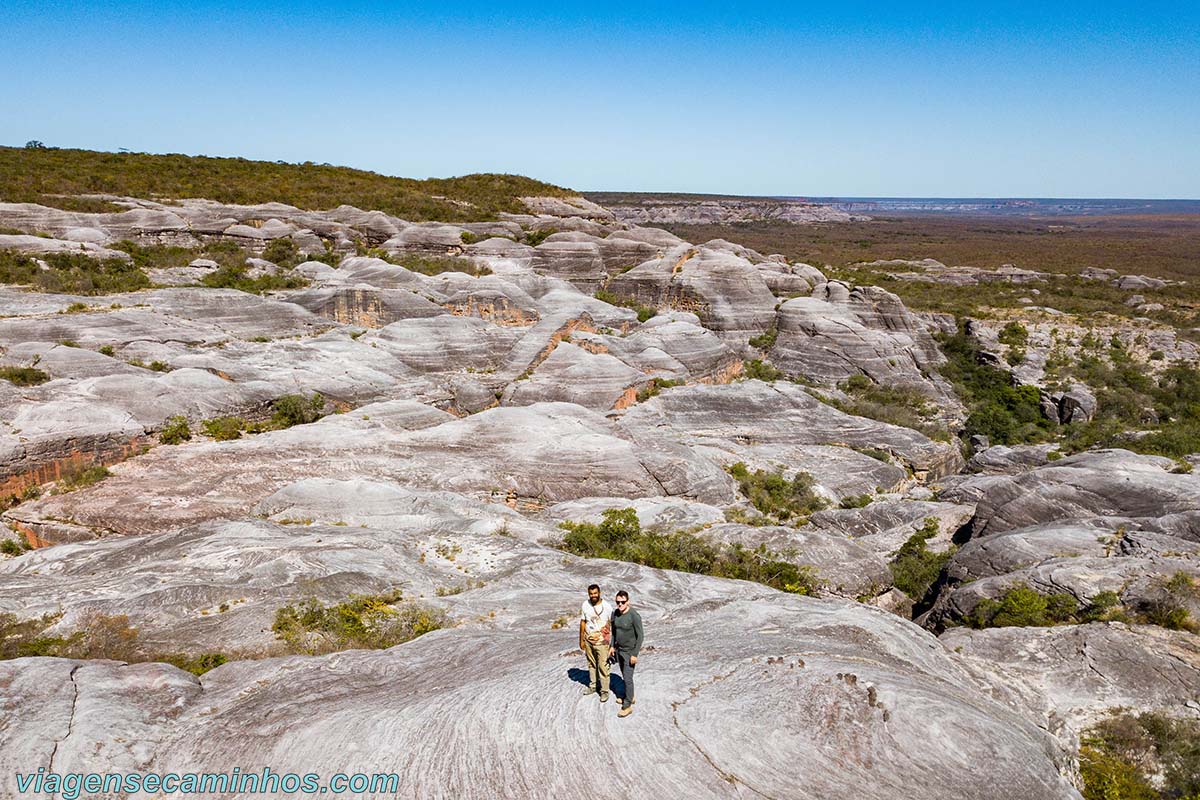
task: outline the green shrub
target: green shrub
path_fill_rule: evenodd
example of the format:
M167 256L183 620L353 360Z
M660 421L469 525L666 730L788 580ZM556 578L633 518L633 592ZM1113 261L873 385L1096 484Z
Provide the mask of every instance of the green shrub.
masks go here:
M148 277L133 263L117 258L103 260L95 259L83 253L65 252L42 254L36 257L10 251L0 251L0 283L28 285L35 291L89 296L131 291L147 288L150 284ZM38 264L39 259L50 268L44 271Z
M657 315L657 309L641 305L635 300L625 298L611 291L604 289L598 289L594 295L596 299L614 306L628 308L635 311L639 322L644 322Z
M1078 614L1079 622L1084 623L1102 621L1130 621L1124 611L1119 595L1112 591L1103 591L1096 594L1088 605Z
M524 235L525 241L530 246L536 247L542 243L550 236L557 232L554 228L546 228L544 229L526 231Z
M159 436L160 443L168 445L175 445L191 439L190 427L187 419L183 416L174 416L167 419Z
M299 248L295 241L289 238L283 237L271 240L263 250L262 258L284 269L288 269L300 263L302 258Z
M26 551L16 539L4 539L0 541L0 553L12 556L20 555Z
M201 421L202 429L205 435L217 441L237 440L248 428L246 420L240 417L225 416Z
M311 423L322 417L325 400L321 394L316 393L307 398L298 394L292 394L281 396L272 403L273 414L271 420L271 426L277 429L282 429L297 425Z
M32 367L0 367L0 378L6 380L15 385L22 386L29 386L41 384L46 382L51 378L46 372Z
M199 676L228 662L230 657L222 653L203 653L194 655L180 654L166 654L157 656L153 660L168 663L190 673Z
M481 237L470 231L465 230L460 233L460 238L464 245L471 245L480 241Z
M867 493L861 495L844 497L838 506L843 509L851 509L867 507L874 499L874 495Z
M746 379L759 380L766 382L774 382L784 377L784 373L779 370L768 362L757 359L751 359L743 362L744 367L743 371L743 375Z
M956 550L952 547L941 553L936 553L928 550L927 541L939 533L939 520L933 516L925 519L924 523L897 551L889 565L894 585L906 594L916 603L921 603L934 585L942 570Z
M496 218L500 212L528 213L521 196L573 196L571 191L522 176L497 174L477 174L451 178L418 180L394 177L348 168L308 162L300 164L173 154L111 153L69 149L31 149L4 147L0 149L0 197L16 202L37 202L56 207L87 206L110 210L125 210L108 202L68 196L99 193L146 198L205 198L224 203L245 204L280 202L310 210L328 209L347 204L416 221L435 220L451 222Z
M209 288L230 288L253 294L261 294L270 291L301 288L308 285L308 281L298 275L277 275L267 274L252 278L248 276L247 266L237 265L223 266L209 273L202 278L202 284Z
M636 396L637 402L644 402L658 395L662 389L683 385L685 381L681 379L675 379L653 378L650 382L639 388Z
M959 331L951 336L940 336L940 343L947 360L940 368L943 376L952 382L970 412L964 427L964 436L985 435L995 444L1013 444L1043 441L1052 436L1054 425L1042 415L1040 391L1032 386L1014 386L1010 375L986 363L977 342L967 335L961 324Z
M1044 627L1071 621L1078 608L1074 598L1067 594L1043 595L1023 583L1007 589L998 600L988 598L980 601L967 618L968 625L977 628L1020 626L1025 627Z
M400 257L389 259L394 263L416 273L430 276L448 272L458 272L478 277L491 274L491 270L485 266L479 265L470 259L450 256L425 256L413 254L407 254Z
M750 338L747 343L751 346L758 349L767 350L774 346L778 335L778 330L773 324L764 334Z
M839 384L839 388L850 398L846 402L833 397L824 398L825 402L847 413L917 430L934 440L949 441L952 437L944 425L937 421L939 409L932 399L917 387L904 385L879 385L865 375L855 374ZM890 460L886 456L880 460Z
M1006 324L1002 329L998 337L1000 343L1014 347L1024 348L1028 343L1029 336L1027 330L1023 324L1017 321L1013 321Z
M444 627L448 619L444 610L412 602L401 603L402 595L398 589L389 593L377 595L355 595L340 604L327 605L313 598L277 610L271 629L291 652L313 655L351 649L386 649L411 640L425 633Z
M90 308L87 304L79 302L72 302L63 312L69 314L86 312L90 310Z
M642 530L634 508L605 510L600 523L561 523L565 533L558 546L577 555L633 562L660 569L667 569L757 582L785 592L812 595L818 591L820 583L812 567L796 565L785 559L786 555L770 552L764 545L752 550L740 544L728 545L714 543L693 534L682 531L663 533Z
M1083 793L1085 800L1191 800L1200 796L1200 721L1173 718L1157 713L1116 713L1081 734L1080 773L1084 783Z
M82 615L76 628L67 635L47 635L47 629L61 619L61 614L51 614L22 620L10 613L0 613L0 659L4 660L32 656L43 656L78 659L108 659L133 663L165 661L197 675L228 661L228 657L217 652L190 656L182 654L162 655L147 650L139 640L138 630L131 626L128 616L89 612Z
M760 514L778 523L802 522L813 513L826 507L828 502L813 490L814 482L809 473L797 472L790 481L780 472L768 472L761 470L750 471L744 463L737 462L726 469L738 484L740 491Z
M50 636L45 634L46 629L58 621L61 615L50 614L21 620L14 613L0 612L0 660L5 660L33 656L51 656L60 655L66 644L66 638L59 636Z
M1181 571L1175 573L1170 579L1160 582L1160 594L1147 602L1142 612L1142 616L1146 622L1173 630L1182 630L1200 634L1200 626L1186 605L1200 600L1200 585L1187 573Z
M104 345L98 348L98 352L103 355L110 357L112 357L116 354L113 345Z
M56 483L55 493L59 494L73 491L93 485L110 476L110 472L104 465L74 465L64 470Z

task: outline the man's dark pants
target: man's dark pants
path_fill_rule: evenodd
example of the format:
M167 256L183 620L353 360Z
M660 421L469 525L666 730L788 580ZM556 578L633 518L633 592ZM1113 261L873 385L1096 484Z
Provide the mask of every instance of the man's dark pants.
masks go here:
M622 705L624 708L630 706L636 697L634 689L634 674L635 666L629 662L630 655L618 650L617 655L618 662L624 684L624 695Z

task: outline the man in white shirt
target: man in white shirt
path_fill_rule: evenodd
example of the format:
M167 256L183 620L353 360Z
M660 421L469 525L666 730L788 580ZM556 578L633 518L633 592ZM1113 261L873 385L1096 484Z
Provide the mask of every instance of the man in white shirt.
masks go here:
M599 586L593 583L588 589L588 599L582 603L580 625L580 648L586 654L589 667L589 684L582 694L589 695L598 691L601 703L607 701L609 694L610 668L608 661L610 652L611 632L610 621L614 610L606 600L602 600Z

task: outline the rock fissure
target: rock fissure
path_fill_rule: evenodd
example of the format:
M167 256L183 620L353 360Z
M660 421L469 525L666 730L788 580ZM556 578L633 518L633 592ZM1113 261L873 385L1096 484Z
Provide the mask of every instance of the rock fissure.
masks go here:
M68 676L72 686L72 694L70 714L68 720L66 733L60 738L54 741L47 768L47 772L53 773L55 760L59 746L65 742L71 736L74 726L76 708L79 697L79 688L75 678L77 672L82 665L76 663L70 670Z

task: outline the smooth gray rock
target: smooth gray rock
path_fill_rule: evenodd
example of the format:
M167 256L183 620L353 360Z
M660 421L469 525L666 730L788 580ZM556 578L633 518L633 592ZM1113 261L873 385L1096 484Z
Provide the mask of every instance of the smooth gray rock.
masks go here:
M955 471L961 464L961 457L953 446L932 441L913 431L846 414L822 403L794 384L783 382L744 381L726 386L690 386L670 390L629 410L619 424L635 438L648 444L667 438L711 451L726 463L742 460L761 463L796 463L806 447L823 447L822 456L832 456L830 444L841 444L845 462L856 472L890 477L889 483L900 483L905 477L900 469L849 449L855 447L885 449L918 471L933 477ZM818 470L813 475L819 483L831 476ZM873 492L874 483L863 488Z
M227 664L198 679L168 667L26 659L0 663L0 681L13 688L5 727L25 748L4 751L0 765L6 775L51 761L59 771L103 771L112 764L162 772L213 772L268 763L278 772L399 772L399 785L416 796L496 797L565 791L634 795L664 787L691 797L740 797L743 793L819 798L1070 798L1079 797L1060 772L1068 760L1065 748L1021 712L981 695L977 674L929 637L894 616L856 604L798 598L717 580L578 561L538 572L536 583L515 574L505 585L453 597L467 622L389 650ZM593 575L607 586L632 580L651 639L639 677L636 740L609 707L578 697L582 658L573 647L574 630L552 630L552 619L578 605L579 587ZM546 752L541 741L574 742L580 723L590 732L586 743ZM951 735L959 744L950 752L935 752L926 745L932 735ZM462 764L501 764L487 779ZM610 755L616 747L624 752L623 768L614 771ZM251 731L253 736L231 737L230 730ZM467 614L482 610L483 623Z
M778 558L811 569L813 578L819 585L821 594L850 598L875 597L891 587L892 577L884 558L851 538L804 527L799 529L779 526L752 526L732 523L716 524L701 533L706 539L727 544L740 544L751 550L764 546Z
M116 466L112 477L84 489L27 503L7 512L7 518L45 541L75 541L113 533L134 534L237 516L283 486L307 477L342 478L352 476L396 482L400 485L457 492L480 498L496 496L528 509L587 496L649 497L670 494L724 504L734 501L733 481L714 463L692 456L685 448L667 443L650 451L616 435L605 418L570 403L543 403L525 407L496 408L420 430L396 432L370 418L370 405L351 414L330 416L316 423L228 442L199 443L157 448L141 458Z
M1096 623L1048 628L1004 628L981 630L954 627L939 637L947 647L1006 677L1010 686L1023 687L1034 702L1043 697L1048 712L1080 729L1096 722L1119 708L1135 713L1149 711L1180 715L1189 713L1184 704L1200 695L1200 637L1184 632L1170 631L1152 626L1128 626L1121 623Z
M1200 541L1200 475L1171 473L1176 463L1166 458L1139 455L1123 450L1116 449L1081 453L1018 475L1001 477L988 484L979 500L973 532L976 537L1049 522L1100 516L1116 516L1130 518L1141 528L1170 534L1186 540Z
M975 453L967 462L967 469L972 472L986 474L1017 474L1050 463L1049 454L1057 451L1057 446L1052 444L1024 445L1008 446L1004 445L986 446Z
M1091 421L1097 409L1097 399L1087 386L1080 384L1074 384L1070 390L1064 393L1059 403L1059 420L1064 423L1078 423Z
M738 256L718 250L679 245L666 252L662 258L647 262L613 278L608 285L608 291L648 307L696 313L704 326L739 344L747 338L763 333L773 323L776 300L765 280L753 264Z
M819 531L853 537L854 541L881 556L890 558L930 518L937 521L937 533L926 541L926 547L935 552L943 552L950 546L953 535L970 520L974 510L974 506L922 501L880 499L860 509L830 509L817 512L810 518L809 526Z
M907 310L897 296L876 287L858 287L851 289L840 282L827 282L811 296L789 300L780 307L777 324L778 336L768 355L772 363L789 374L824 383L834 383L861 373L880 384L915 386L933 397L945 397L951 395L939 380L928 377L943 359L933 340L920 321Z

